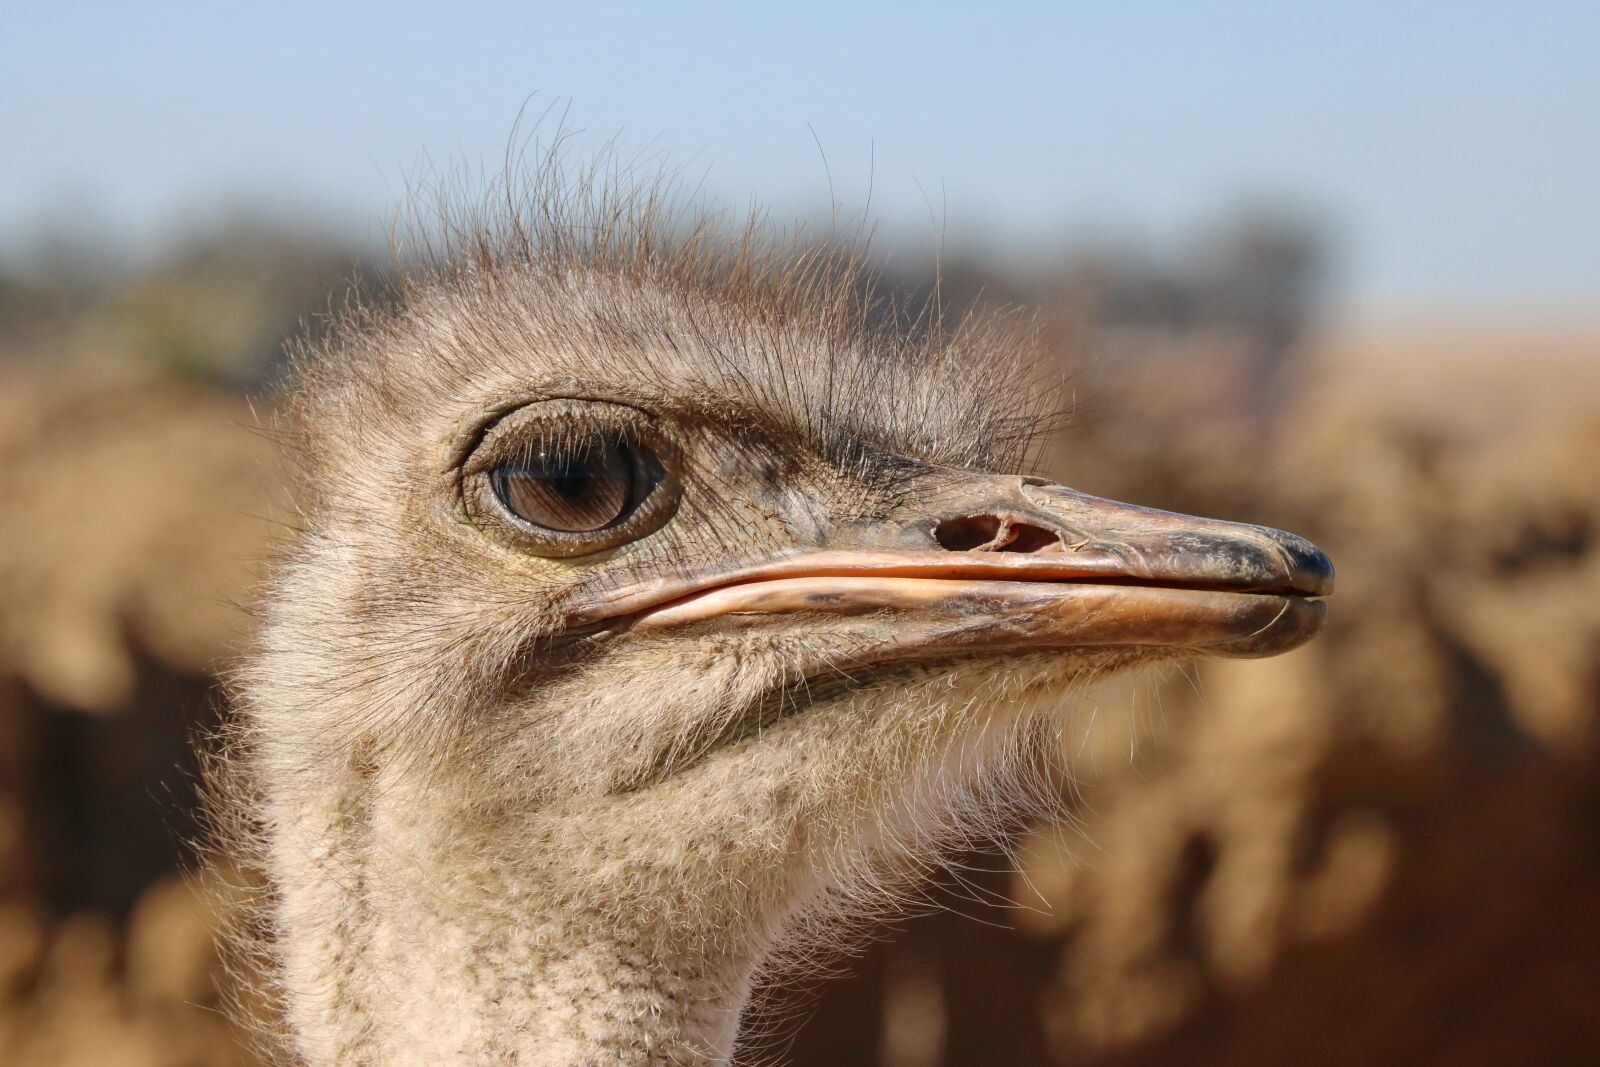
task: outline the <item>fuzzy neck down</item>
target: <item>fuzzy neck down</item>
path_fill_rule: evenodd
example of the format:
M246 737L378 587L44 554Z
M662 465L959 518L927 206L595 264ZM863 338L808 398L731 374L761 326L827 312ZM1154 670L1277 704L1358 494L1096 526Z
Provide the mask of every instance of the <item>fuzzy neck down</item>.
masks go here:
M761 939L756 932L694 929L706 916L682 916L678 927L657 913L630 924L626 915L588 915L580 905L553 903L533 885L509 885L497 878L493 857L464 862L446 846L462 838L436 817L420 817L420 798L398 780L379 787L353 772L338 790L283 790L292 800L280 814L276 844L282 995L300 1057L313 1067L371 1065L524 1064L551 1065L713 1065L729 1063L738 1026L759 961ZM743 952L725 947L740 940L753 947Z

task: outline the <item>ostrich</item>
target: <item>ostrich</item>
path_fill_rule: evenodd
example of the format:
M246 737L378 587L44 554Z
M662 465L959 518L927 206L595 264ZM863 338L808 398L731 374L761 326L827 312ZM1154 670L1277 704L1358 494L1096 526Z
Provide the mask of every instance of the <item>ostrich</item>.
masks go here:
M890 313L862 295L857 259L781 248L755 230L726 239L603 196L580 207L558 198L452 224L450 248L409 275L396 302L353 308L299 358L286 411L303 481L299 524L263 599L261 643L239 675L221 810L268 885L258 944L291 1057L309 1064L727 1064L753 984L779 962L830 943L838 923L879 911L954 841L993 829L1053 758L1052 733L1085 692L1111 674L1197 655L1263 656L1299 645L1320 627L1333 573L1324 554L1292 534L1111 503L1018 471L1031 430L1014 330L988 319L951 326Z

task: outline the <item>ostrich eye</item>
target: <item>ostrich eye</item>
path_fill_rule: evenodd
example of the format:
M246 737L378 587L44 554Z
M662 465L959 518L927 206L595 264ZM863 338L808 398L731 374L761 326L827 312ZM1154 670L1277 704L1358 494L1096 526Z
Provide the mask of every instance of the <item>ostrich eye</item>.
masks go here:
M624 521L662 480L662 467L650 450L620 441L592 440L561 451L545 450L531 456L497 465L490 474L495 496L513 515L534 526L562 533L587 533L601 530Z
M505 414L483 431L483 436L459 469L460 504L472 527L518 551L545 558L576 558L593 556L635 542L662 528L674 515L682 495L684 456L673 435L649 413L629 406L599 400L558 398L533 402Z

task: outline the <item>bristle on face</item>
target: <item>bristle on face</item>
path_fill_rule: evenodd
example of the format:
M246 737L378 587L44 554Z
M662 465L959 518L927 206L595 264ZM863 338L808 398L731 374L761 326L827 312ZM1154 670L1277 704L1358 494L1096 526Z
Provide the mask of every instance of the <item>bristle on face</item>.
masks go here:
M347 308L321 344L301 348L287 405L305 449L314 457L374 446L443 408L485 404L511 405L544 393L589 396L754 428L815 450L843 466L860 465L868 452L895 454L955 468L1018 469L1055 406L1054 386L1038 375L1031 318L1019 311L947 318L934 297L914 307L883 293L869 264L872 249L860 234L842 242L777 231L758 218L740 224L675 206L659 188L581 182L575 194L548 179L522 197L489 195L475 208L441 209L430 228L402 242L396 296Z

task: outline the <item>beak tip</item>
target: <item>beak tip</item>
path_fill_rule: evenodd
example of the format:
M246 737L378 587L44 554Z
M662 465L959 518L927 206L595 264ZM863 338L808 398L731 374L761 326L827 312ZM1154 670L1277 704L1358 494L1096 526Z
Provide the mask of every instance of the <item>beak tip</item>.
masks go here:
M1288 557L1293 588L1298 592L1311 596L1328 596L1335 590L1335 568L1329 556L1309 540L1291 534L1279 534L1285 553Z
M1210 650L1218 654L1233 658L1264 658L1278 655L1306 644L1321 631L1327 619L1327 605L1322 601L1291 598L1286 603L1280 614L1268 625L1244 638L1223 644Z

